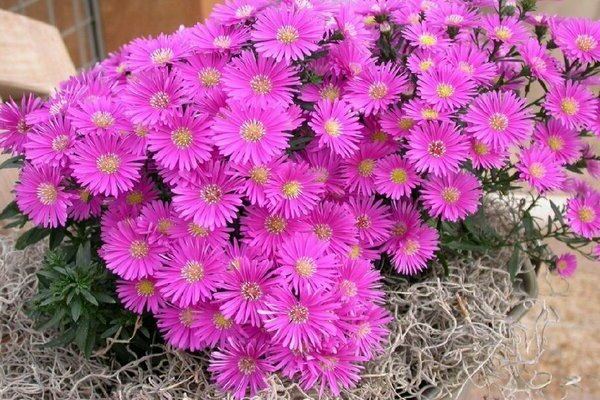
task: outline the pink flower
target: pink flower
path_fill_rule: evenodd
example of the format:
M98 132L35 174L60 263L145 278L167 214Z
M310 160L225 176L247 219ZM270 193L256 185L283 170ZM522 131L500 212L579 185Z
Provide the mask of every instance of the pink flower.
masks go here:
M248 29L243 27L224 26L213 19L208 18L204 24L199 23L185 33L192 47L198 50L202 53L225 53L237 51L250 39L250 33Z
M562 84L563 80L559 70L559 66L557 61L535 38L530 38L519 50L526 64L531 70L532 74L539 79L543 80L551 86L559 85Z
M513 45L521 43L527 40L530 36L523 23L518 20L517 17L503 17L502 19L496 14L490 14L482 17L482 28L486 31L489 38L507 45Z
M370 196L375 192L374 184L375 172L378 162L391 152L383 144L364 144L360 146L358 151L348 159L344 161L342 168L343 174L345 179L346 189L349 193L354 194Z
M574 273L577 268L577 259L575 255L571 253L564 253L556 259L555 264L556 270L559 275L566 278L571 277Z
M67 215L67 210L72 204L74 196L66 191L62 179L63 175L60 169L46 165L34 166L30 164L25 164L19 176L19 182L15 187L15 195L17 205L22 212L30 217L36 225L40 225L46 228L55 228L66 225Z
M68 120L58 116L58 118L52 118L47 121L36 126L33 133L28 134L29 139L25 146L27 159L34 165L46 164L52 166L65 167L69 161L69 157L72 153L75 140L75 132Z
M337 157L332 157L331 152L327 149L319 149L313 145L314 141L307 146L302 154L303 158L309 165L311 170L316 176L316 181L324 184L325 193L330 196L337 197L344 195L344 178L342 173L341 162Z
M454 123L450 122L427 122L414 128L408 142L408 151L406 156L413 164L417 171L422 172L429 172L439 176L458 171L461 163L467 158L469 147L466 137L459 134Z
M556 159L554 153L546 147L538 146L534 146L530 148L522 150L520 154L520 160L516 166L516 168L519 172L520 179L527 181L530 186L541 193L546 191L560 188L565 179L565 175L559 163Z
M478 169L496 169L500 168L506 164L508 157L506 149L497 149L475 138L471 138L471 144L470 159L474 167Z
M600 195L597 194L585 197L576 197L568 200L566 212L566 219L571 230L575 233L588 239L592 239L592 238L600 235Z
M161 67L165 67L189 55L189 51L186 45L181 39L180 35L175 34L171 35L160 34L155 38L150 38L146 39L142 38L134 40L128 47L129 54L126 60L128 67L135 73L146 71Z
M265 192L267 185L271 180L273 175L273 171L277 170L284 163L286 158L285 155L274 159L266 163L256 163L236 165L237 174L245 179L241 186L241 190L246 197L247 197L251 204L261 206L261 207L266 206L267 202Z
M162 297L156 289L155 281L152 277L148 277L130 281L122 280L118 280L116 284L116 290L119 297L125 308L141 315L146 311L149 311L156 314L160 308L164 306L164 301Z
M537 123L534 138L539 144L553 152L557 160L562 164L570 164L575 162L581 158L584 144L576 130L565 127L559 120L550 119L547 124Z
M598 101L592 93L584 86L572 81L566 81L565 85L556 85L550 89L545 101L544 106L555 118L559 120L566 126L577 130L587 127L591 127L595 122L597 118Z
M172 227L169 231L172 239L178 239L191 238L200 243L205 243L212 247L217 248L224 246L229 240L229 234L231 229L227 227L210 228L194 223L193 221L184 219L176 216Z
M264 56L273 58L278 62L284 60L288 63L302 59L319 48L317 42L323 37L324 29L323 22L320 16L311 10L292 7L272 7L267 9L258 16L256 24L252 33L252 39L256 42L255 46L258 53Z
M406 77L400 73L398 67L391 63L388 63L377 66L373 65L367 67L364 71L349 82L347 90L347 100L353 107L367 116L378 112L396 101L398 97L406 87L407 83Z
M195 336L195 331L192 326L200 315L200 311L196 308L180 308L168 305L165 305L156 312L157 326L162 333L167 343L176 348L184 350L196 351L202 349L203 345Z
M581 61L583 63L590 63L600 61L600 25L597 21L581 18L569 18L561 21L556 24L553 30L553 35L558 46L565 54L569 58Z
M405 111L399 107L394 107L382 113L379 121L383 129L394 137L400 138L408 136L411 129L415 126L416 122L414 119L406 115Z
M496 64L489 62L489 57L488 53L470 42L465 42L452 46L447 49L446 58L448 64L464 73L474 81L481 85L490 86L493 80L497 77L498 73Z
M68 214L76 221L82 221L92 217L99 217L102 211L101 207L103 199L102 196L93 196L89 190L80 188L73 192L72 204L68 209Z
M372 197L360 197L351 197L348 201L348 206L354 218L354 224L357 230L358 236L360 240L374 246L378 245L388 239L392 223L389 210L389 206L383 204L383 200L377 200Z
M369 305L366 311L359 315L352 317L347 325L352 342L356 345L358 355L370 359L374 359L377 355L382 354L385 350L384 345L388 343L388 339L390 332L385 326L394 319L385 308L375 305Z
M436 229L423 225L415 228L407 235L405 239L398 242L398 248L390 249L395 270L401 274L416 275L427 267L427 261L433 258L435 252L438 248L439 241L438 239L439 235Z
M24 153L24 146L28 139L31 132L31 125L25 120L30 114L41 108L41 100L31 95L21 97L20 105L11 99L8 102L0 104L0 145L5 151L9 151L20 154Z
M422 99L432 105L437 109L452 110L462 107L468 104L473 96L476 94L474 81L467 75L461 71L450 66L439 66L430 69L419 77L418 92Z
M317 103L313 117L309 124L316 134L320 148L327 147L331 153L338 155L342 158L346 158L350 156L358 150L358 144L362 138L361 129L361 125L358 118L352 111L348 105L344 102L336 100L333 102L326 100L322 100Z
M476 9L462 3L449 2L440 4L439 7L433 7L425 12L427 23L434 27L443 29L450 28L457 28L463 31L467 29L477 27L479 20L479 16Z
M226 0L224 5L218 3L214 5L210 18L227 25L234 25L240 22L244 22L255 17L258 12L268 4L265 0Z
M374 303L383 303L384 299L384 292L382 286L382 277L379 272L374 269L371 263L363 259L346 260L342 265L339 271L339 278L337 279L336 290L340 297L341 302L347 307L356 312L360 307Z
M201 100L205 95L222 89L222 85L223 71L229 59L218 54L201 54L196 53L186 58L186 62L177 63L174 67L188 91L187 96L194 99Z
M308 230L319 240L328 245L328 251L336 254L340 256L347 254L350 249L350 245L354 242L357 237L357 232L351 212L346 204L339 204L328 201L324 201L315 208L310 215L305 218L304 222L309 226Z
M433 26L425 22L418 24L410 25L404 28L403 34L411 46L419 48L428 51L440 51L446 48L450 42L445 33L445 30Z
M267 110L252 104L244 105L240 102L230 103L230 109L223 109L221 115L214 120L212 139L222 155L230 157L233 162L242 164L250 162L255 164L268 162L276 156L281 155L283 150L288 147L288 141L291 136L290 132L293 128L289 116L284 109L279 106L273 106Z
M333 76L326 76L320 84L309 84L302 88L300 95L300 97L303 101L316 103L322 100L333 102L341 99L344 94L346 83L340 78Z
M211 347L217 345L221 348L232 340L236 339L245 338L246 335L241 325L234 322L232 318L227 318L220 309L219 302L202 303L199 316L194 321L192 327L194 330L195 339L204 346Z
M170 204L159 200L155 200L148 203L141 209L138 224L139 228L144 232L151 233L155 233L159 235L161 240L165 242L169 241L173 232L173 228L175 224L175 217Z
M377 192L386 196L394 200L398 200L404 196L409 197L412 190L419 185L422 179L417 173L412 163L396 154L392 154L379 161L375 170L374 184Z
M445 220L456 221L464 219L467 215L475 213L479 206L482 195L481 185L477 178L469 173L459 172L440 177L433 177L424 183L421 193L421 197L431 216L436 217L440 216Z

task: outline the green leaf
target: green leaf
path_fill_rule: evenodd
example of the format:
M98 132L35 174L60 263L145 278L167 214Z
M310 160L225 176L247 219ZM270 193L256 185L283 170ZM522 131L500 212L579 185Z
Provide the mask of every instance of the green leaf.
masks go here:
M56 249L62 242L65 236L65 229L63 228L60 228L56 229L52 229L49 240L49 249L52 250Z
M86 289L82 289L81 292L87 301L94 305L98 306L99 304L95 297L93 296L91 292L90 292Z
M103 303L113 304L116 302L115 299L108 294L106 293L98 292L93 294L96 300Z
M49 347L64 347L71 343L74 339L75 337L76 331L74 327L71 327L61 335L50 341L44 344L44 346Z
M551 200L549 200L550 205L557 219L558 220L560 221L563 226L564 224L564 222L562 214L557 205Z
M23 166L24 157L20 155L8 159L1 163L0 165L0 169L19 168Z
M533 219L530 214L526 213L523 217L523 223L525 231L525 234L528 239L533 239L536 237L537 233L534 227L534 224Z
M76 258L76 265L79 267L83 267L88 266L91 262L91 254L90 243L91 242L87 241L86 242L80 245L77 251Z
M514 282L516 275L518 271L520 258L519 255L519 248L515 245L513 249L513 252L509 260L508 265L508 270L512 281Z
M60 323L62 319L65 314L65 310L63 309L59 309L52 317L52 318L47 321L38 328L37 329L41 331L43 331L56 326Z
M89 332L89 328L90 322L88 317L82 317L77 326L75 338L75 342L80 349L84 351Z
M466 242L457 241L453 241L446 244L445 246L451 249L457 250L483 252L488 250L487 246L477 244Z
M8 204L0 214L0 220L3 220L12 218L18 215L22 215L16 203L16 201L12 201L12 202Z
M73 321L77 322L81 314L82 309L81 302L77 297L75 300L71 302L70 306L71 314Z
M50 229L43 228L39 227L34 227L23 233L17 240L14 247L18 250L22 250L31 245L36 243L40 241L50 234Z

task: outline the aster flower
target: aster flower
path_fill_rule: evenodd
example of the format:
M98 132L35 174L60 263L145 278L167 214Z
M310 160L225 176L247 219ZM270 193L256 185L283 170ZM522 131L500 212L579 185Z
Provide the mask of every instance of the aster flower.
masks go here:
M433 106L417 98L413 98L403 105L403 109L406 114L406 118L411 119L414 123L418 124L425 121L450 121L450 117L453 113L449 110L438 110Z
M438 232L433 228L423 225L413 229L403 240L399 241L398 246L392 250L392 260L395 268L398 273L409 275L414 275L424 270L427 266L427 261L434 257L434 253L438 250L439 238Z
M521 43L527 40L530 36L523 23L519 21L517 17L506 16L501 19L497 14L491 14L482 16L481 25L483 29L487 32L487 36L491 39L508 45L513 45Z
M210 228L194 223L193 220L188 220L180 217L178 213L174 212L175 216L174 223L170 231L169 229L171 238L175 240L189 238L193 239L200 244L204 244L205 243L214 248L219 248L225 246L228 242L231 229L225 226L216 228Z
M344 41L331 47L329 55L333 64L331 66L335 74L339 77L347 76L356 77L361 74L367 69L375 65L371 54L365 46L361 46L354 42L350 41Z
M292 61L301 60L320 47L316 43L322 39L324 31L322 18L312 10L292 7L271 7L262 12L258 17L251 35L258 53L264 56L273 58L278 62L284 60L288 63Z
M246 335L241 325L234 322L232 318L228 318L221 312L219 303L202 303L200 316L194 321L193 327L196 339L203 345L208 347L212 347L218 344L219 347L224 347L231 339L244 339Z
M267 110L252 104L244 105L236 101L230 104L231 109L222 109L222 115L214 120L212 139L222 155L228 156L233 162L242 164L250 162L255 164L268 162L276 156L281 154L284 149L288 147L288 141L291 136L289 131L293 129L289 116L281 106L273 106Z
M164 124L160 124L148 134L148 149L154 153L153 158L164 168L188 171L195 169L198 165L211 158L211 136L208 130L212 123L204 116L198 115L189 107L179 114L174 113L166 117Z
M395 138L407 137L411 129L415 126L416 122L413 118L408 117L404 111L399 107L395 106L382 113L379 120L381 127Z
M169 241L175 224L175 216L173 215L173 211L169 203L158 200L147 203L141 210L139 220L137 221L139 229L143 232L151 233L156 232L162 241Z
M398 200L404 196L410 196L412 190L419 185L422 179L416 172L412 163L396 154L392 154L378 161L374 176L374 183L376 191L394 200Z
M412 73L416 75L420 75L431 70L443 62L443 54L436 52L433 53L425 50L417 50L409 55L407 61L407 67Z
M433 7L425 13L427 22L429 24L433 27L444 29L451 28L462 30L477 27L479 23L479 16L474 8L462 3L455 2L441 3L438 7Z
M142 73L135 76L134 80L130 81L123 96L123 100L127 103L128 107L127 113L133 123L145 126L152 126L159 122L163 122L171 115L183 104L187 102L186 95L183 83L177 74L161 69Z
M481 185L477 178L470 173L461 172L439 177L432 177L424 183L421 193L421 197L425 206L432 217L436 217L440 216L445 220L449 220L455 222L464 219L467 215L475 213L479 207L482 194Z
M546 124L538 123L533 137L535 141L553 152L557 160L562 164L570 164L575 162L581 158L583 148L584 144L577 131L565 127L559 120L550 119Z
M388 342L388 338L390 331L385 326L394 319L385 308L375 305L370 305L364 313L358 316L351 318L349 323L346 326L349 331L351 339L356 347L358 355L369 359L373 359L378 355L385 351L384 345Z
M428 51L439 51L445 49L448 45L450 43L444 30L433 26L425 22L406 26L402 32L404 36L410 44L411 46Z
M0 104L0 146L5 150L9 150L15 153L24 153L24 145L28 140L29 133L31 132L31 125L25 120L29 115L37 110L41 108L41 100L31 95L21 97L20 105L11 99L5 103Z
M400 74L398 68L391 63L387 63L378 66L372 65L368 67L359 75L349 82L347 89L347 100L353 107L367 116L376 113L395 102L407 85L407 81L405 76Z
M316 176L316 180L324 185L325 193L330 196L336 197L344 195L344 180L341 168L341 161L336 157L332 157L330 151L326 149L317 150L317 146L313 146L314 142L308 145L302 155L304 160L308 162L310 169Z
M409 201L400 201L392 203L390 218L392 222L389 240L383 244L382 251L390 252L401 245L403 241L419 227L422 223L419 211L418 211L413 203Z
M255 396L259 391L267 387L266 376L270 373L276 371L268 360L267 355L270 346L263 342L254 340L250 342L231 340L221 349L211 353L208 370L212 373L217 384L221 389L231 391L236 399L241 399L246 397L248 389L251 397Z
M560 188L565 179L565 175L559 163L556 159L554 153L546 147L538 146L534 146L530 148L522 150L516 168L519 172L520 179L524 180L533 188L542 193L546 191Z
M348 201L348 206L353 216L359 239L364 242L368 242L371 245L375 246L383 242L388 238L392 224L390 217L389 206L383 204L383 201L370 197L361 197L351 197Z
M281 288L274 291L266 300L267 308L259 311L264 317L264 326L268 332L272 332L272 343L278 343L293 350L303 351L310 347L319 348L322 344L323 339L337 336L338 332L335 322L338 318L334 312L339 306L330 294L322 291L311 293L301 290L297 297L287 288Z
M250 38L250 33L248 29L243 27L224 26L215 20L208 18L204 24L200 23L196 25L187 32L188 39L192 48L204 53L213 53L215 52L226 53L238 51Z
M525 63L531 70L533 76L546 82L551 86L562 84L563 79L560 73L557 60L534 38L530 38L527 42L518 49Z
M427 122L414 128L408 142L409 151L407 152L406 156L414 165L418 172L430 172L438 176L445 175L449 173L458 171L460 164L467 158L469 146L465 137L458 133L457 129L454 123L450 122Z
M533 129L533 122L531 113L525 106L525 101L512 92L488 92L478 96L470 107L468 112L462 119L467 122L466 131L470 133L481 142L500 150L504 149L511 145L518 144L529 138Z
M566 81L565 85L556 85L550 89L545 101L544 106L552 115L555 118L559 120L566 126L575 129L579 129L592 126L595 122L597 115L598 101L590 91L583 85L570 81Z
M127 129L126 121L122 109L119 104L107 97L99 97L85 101L79 102L77 106L68 108L68 117L73 125L79 133L86 134L105 134L113 132L118 132Z
M227 57L216 54L201 54L196 53L186 58L186 62L177 63L174 67L188 92L186 96L199 100L207 94L222 89L222 85L223 71L229 59Z
M157 236L151 234L148 235L140 233L137 228L135 222L126 220L119 223L107 233L107 237L100 251L100 255L106 263L107 268L124 279L129 280L142 278L153 275L162 264L163 255L167 249L159 243Z
M374 185L375 170L380 159L381 159L391 152L383 144L363 144L355 154L343 163L342 169L345 180L347 191L354 194L370 196L375 192Z
M356 7L350 3L346 3L344 6L339 8L333 17L334 21L329 23L332 29L340 31L345 41L351 41L356 43L359 45L369 45L375 38L374 33L369 29L365 25L363 17L356 12Z
M62 180L62 173L60 169L55 167L51 167L46 165L34 166L30 164L25 164L19 176L19 182L15 187L15 195L18 208L25 214L29 216L36 225L40 225L46 228L56 228L60 226L65 226L67 217L67 209L71 206L73 195L65 190Z
M46 164L52 166L65 167L68 163L69 157L72 153L75 140L75 132L69 121L61 117L56 117L37 125L32 133L28 134L28 142L25 143L26 157L32 164L37 165Z
M153 277L148 277L129 281L123 280L118 280L116 283L116 292L124 307L129 310L141 315L146 311L149 311L156 314L160 308L164 307L165 304L163 299L156 288L156 283Z
M296 70L292 67L271 59L260 57L256 58L252 52L246 50L240 57L233 59L225 69L223 80L225 91L234 99L246 104L251 104L265 109L277 105L286 107L292 103L292 97L296 90L295 86L300 86L300 81L296 75Z
M583 18L569 18L561 21L557 24L553 30L553 36L558 46L569 58L581 61L583 63L590 63L600 61L600 26L597 21Z
M316 103L322 100L332 102L342 99L345 92L346 83L340 78L328 75L324 77L322 82L318 84L309 84L303 87L300 95L300 99L306 102Z
M478 84L486 86L490 86L494 78L498 76L497 68L495 64L489 61L489 57L488 53L469 42L465 42L449 47L445 54L445 59L448 64L466 74L467 76Z
M239 181L233 177L233 173L228 165L222 162L210 162L196 182L184 183L179 184L173 188L173 207L185 219L190 218L198 225L211 229L224 226L233 221L238 209L242 204L241 196L237 192L239 185Z
M71 199L72 205L68 209L68 215L76 221L82 221L92 217L96 217L101 214L102 196L92 196L89 190L80 188L72 193L73 195Z
M500 168L506 164L508 156L507 152L502 149L499 150L475 138L471 138L471 145L469 157L474 168L479 169L487 169Z
M141 180L134 185L133 188L122 194L113 202L119 204L126 204L126 206L131 208L137 213L141 210L144 205L157 199L160 194L152 180L145 175Z
M318 292L330 288L338 274L338 260L335 255L327 252L328 244L319 240L315 236L308 234L296 234L284 242L279 249L278 254L279 273L285 282L297 293L304 291L308 293Z
M142 165L143 157L129 153L129 139L124 139L115 135L99 136L94 134L86 137L75 145L72 160L73 175L81 185L88 189L94 194L111 195L115 196L132 188L135 182L140 179L140 169Z
M457 69L450 66L438 66L422 74L419 79L418 86L418 92L422 99L439 109L447 109L454 110L468 104L471 99L476 93L475 89L476 87L475 82L470 79L468 75Z
M303 220L309 227L309 231L319 240L328 245L328 251L336 254L340 256L347 254L350 249L350 245L354 242L357 237L357 231L354 219L347 204L339 204L329 201L323 201Z
M338 155L342 158L346 158L353 154L358 148L358 144L361 138L361 126L357 117L346 103L338 100L333 102L320 100L317 104L311 120L309 124L316 134L320 148L327 147L334 154Z
M263 0L226 0L224 4L215 4L212 12L210 18L227 25L234 25L240 22L244 22L255 17L257 13L261 11L268 3Z
M272 177L273 171L277 170L285 161L287 157L283 156L282 157L278 157L266 163L256 163L236 165L236 173L245 179L240 189L248 199L251 204L261 206L261 207L266 206L267 202L265 193L265 189Z
M181 308L165 305L158 310L155 315L157 320L157 326L162 333L167 343L176 348L184 350L197 351L203 348L202 344L195 336L195 330L192 326L200 315L200 311L196 308Z
M577 260L575 255L571 253L564 253L556 259L555 263L556 271L560 276L567 278L572 276L577 268Z
M323 184L317 181L315 174L310 171L308 164L303 162L295 163L289 162L284 164L276 171L274 171L273 178L268 184L265 190L265 195L267 196L269 212L280 213L286 218L295 218L307 214L313 209L320 199L320 196L323 190Z
M175 34L171 35L160 34L155 38L142 38L134 40L128 47L127 65L129 69L135 73L149 70L160 67L164 67L177 61L188 55L189 51L185 43L180 39L180 35Z
M243 258L240 262L238 267L227 273L222 274L223 283L220 286L220 291L214 294L214 298L219 301L221 311L226 318L232 319L239 324L248 324L258 327L262 326L262 317L257 310L265 308L265 299L279 283L275 278L270 262L264 261L259 261Z
M594 237L600 236L600 195L596 194L588 197L576 197L568 200L566 212L566 220L571 230L578 235L590 239Z
M342 303L351 310L358 313L358 307L375 303L381 304L384 300L384 292L382 286L382 276L372 265L368 260L361 259L355 260L347 260L343 262L339 270L339 277L336 283L336 290Z

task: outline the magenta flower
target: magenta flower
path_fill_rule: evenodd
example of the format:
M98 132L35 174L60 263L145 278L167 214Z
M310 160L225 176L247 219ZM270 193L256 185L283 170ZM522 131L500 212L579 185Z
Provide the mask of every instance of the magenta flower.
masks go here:
M586 197L576 197L568 200L566 212L566 219L571 230L575 233L588 239L591 239L600 235L600 195L596 194Z
M417 171L422 172L429 172L439 176L445 175L458 170L461 164L468 157L469 146L466 137L458 133L456 125L451 122L429 122L417 126L413 129L412 134L409 138L408 149L406 156L413 164Z
M503 150L509 146L521 143L530 137L533 129L533 122L531 112L525 108L525 101L511 92L487 92L477 97L463 118L467 123L466 131L470 133L478 140L499 150Z
M41 100L31 95L21 97L20 105L11 99L8 102L0 104L0 147L6 150L20 154L24 153L24 144L28 141L31 130L31 126L26 120L28 116L41 108Z
M555 264L557 273L561 276L567 278L572 276L577 268L577 259L575 255L571 253L564 253L556 259Z
M305 351L310 348L320 348L324 340L338 335L338 329L334 323L338 318L334 311L340 307L330 294L322 291L311 293L301 290L297 297L287 288L281 288L274 291L266 301L267 309L258 311L264 315L264 328L273 334L272 339L273 343L278 343L293 350Z
M441 29L425 22L415 24L404 27L403 34L411 46L428 51L440 51L445 49L448 45L450 43L444 29Z
M464 73L474 81L481 85L490 86L492 82L498 75L497 65L489 61L489 54L475 45L468 42L465 42L447 49L446 60L450 65Z
M537 123L534 135L534 140L541 145L553 152L557 160L562 164L570 164L575 162L581 158L584 143L576 130L565 127L559 120L550 119L547 124Z
M398 247L388 250L388 252L391 250L393 264L397 272L408 275L415 275L424 270L427 266L427 261L434 257L434 253L438 250L439 235L436 229L423 225L412 230L410 234L403 240L399 241Z
M275 370L272 365L268 360L267 354L270 348L266 343L259 341L252 341L248 342L239 340L232 340L225 345L223 349L218 350L211 353L208 370L212 373L217 384L222 390L231 391L238 400L246 397L248 389L251 397L255 396L259 391L267 387L266 376Z
M565 179L565 174L560 164L556 159L554 153L546 147L538 146L534 146L530 148L522 150L520 154L520 159L516 167L519 172L520 179L524 180L533 188L537 190L541 193L550 190L559 189Z
M140 170L144 157L130 153L129 139L124 139L115 135L106 135L102 136L91 134L75 145L72 163L73 175L81 185L88 189L94 194L100 194L116 196L131 189L140 177Z
M233 173L230 167L223 162L209 162L206 166L197 181L188 183L181 183L173 188L173 207L184 219L193 218L193 222L203 227L211 229L225 226L228 223L232 222L236 215L238 209L242 204L241 196L237 193L239 185L239 181L233 177Z
M205 243L212 247L217 248L225 246L228 242L231 229L225 226L211 229L209 228L195 223L191 220L184 219L177 216L171 229L169 230L171 238L176 240L179 239L190 238L201 244Z
M383 129L395 138L407 137L411 129L415 126L416 122L413 118L408 117L402 109L398 107L394 107L382 113L379 121Z
M428 121L444 121L449 122L451 114L452 114L450 110L438 110L431 105L417 98L412 98L402 107L406 114L406 117L417 123Z
M409 197L412 190L420 184L422 179L417 173L412 163L396 154L392 154L379 161L375 170L374 181L375 187L378 193L385 195L394 200L398 200L404 196Z
M168 305L163 305L155 315L157 320L157 326L162 333L167 343L176 348L183 350L197 351L202 349L203 345L195 336L195 330L192 326L200 315L200 311L196 308L180 308Z
M547 95L544 107L551 113L553 117L559 120L566 126L577 130L587 127L591 127L597 119L598 101L592 93L583 85L570 81L566 81L565 85L557 85L551 88Z
M265 193L268 201L268 208L270 212L282 214L286 218L296 218L300 216L308 214L316 205L320 199L320 196L323 190L323 184L317 181L315 174L310 171L308 164L303 162L297 163L288 162L280 166L279 170L274 172L272 181L268 183Z
M191 46L202 53L226 53L238 51L250 38L250 33L248 29L241 27L225 26L210 18L203 23L199 23L185 33Z
M80 188L73 193L73 197L71 198L72 204L68 209L68 214L76 221L82 221L92 217L99 217L102 211L101 207L103 199L102 196L93 196L89 190Z
M488 15L482 16L482 28L487 32L487 36L491 39L508 45L514 45L519 44L527 40L530 36L526 28L523 23L519 21L517 17L503 17L502 19L496 14L492 14Z
M559 85L562 84L563 80L559 70L559 66L557 61L536 39L530 38L525 44L521 46L519 50L526 64L531 70L532 75L546 82L551 86Z
M159 237L161 241L165 242L169 241L173 232L175 223L175 217L170 204L159 200L155 200L148 203L141 209L139 218L137 222L140 230L147 233L156 233Z
M553 30L553 35L558 46L565 54L569 58L581 61L583 63L590 63L600 61L600 26L597 21L583 18L568 18L558 22Z
M128 129L127 128L125 116L119 104L107 97L101 97L78 103L78 107L73 107L69 108L68 117L73 125L79 133L86 134L98 134L105 135L109 133L119 133Z
M497 149L475 138L471 138L471 149L469 157L475 169L487 169L500 168L506 164L508 157L507 149Z
M347 307L356 311L357 307L374 303L383 303L384 299L384 293L381 281L382 277L380 273L374 269L371 263L363 259L353 260L346 260L341 266L336 285L336 290L340 297L341 302Z
M296 86L300 85L300 81L297 76L294 68L267 58L260 57L256 58L252 52L246 51L239 57L233 60L225 69L223 80L225 91L234 99L246 104L250 104L265 109L277 105L287 107L292 101L293 94L297 91Z
M309 231L319 240L328 245L328 251L341 256L348 254L351 244L354 243L357 237L357 231L354 219L349 209L349 206L345 204L339 204L329 201L322 201L304 221L309 227Z
M26 164L21 171L19 178L19 182L15 187L15 195L17 205L22 212L30 217L35 224L43 226L47 228L55 228L66 225L67 215L67 210L72 204L74 195L66 191L62 179L63 175L60 169L46 165L34 166L30 164Z
M346 189L350 194L355 194L369 196L375 192L374 184L375 172L378 162L384 157L390 153L388 148L381 144L372 143L374 144L364 144L360 146L358 151L351 157L345 160L342 166L342 170L345 181Z
M342 98L345 92L346 83L340 78L333 76L326 76L320 84L309 84L303 87L299 97L304 101L315 103L321 101L326 101L333 102Z
M229 59L227 57L216 54L201 54L196 53L186 58L186 62L177 63L174 67L188 92L186 96L199 100L205 95L222 89L222 85L223 71Z
M176 34L170 35L161 34L154 38L142 38L134 40L128 47L127 66L135 73L146 71L161 67L165 67L174 63L189 55L189 50L186 45L181 39L181 36Z
M321 241L314 236L309 234L301 234L297 233L282 244L278 252L278 261L279 267L278 271L284 281L296 292L316 293L325 290L333 285L334 280L338 274L338 258L333 254L327 253L328 243Z
M164 298L171 303L180 307L196 306L199 302L211 300L212 294L221 285L221 275L225 270L225 264L218 251L209 247L205 244L201 244L191 239L184 239L172 244L164 266L155 273L157 287Z
M305 161L309 162L310 170L317 176L316 180L324 185L325 193L331 196L338 197L344 195L344 179L341 167L341 161L336 157L332 157L330 152L327 148L319 150L315 145L311 145L315 143L314 141L308 145L302 155Z
M218 344L221 348L232 340L244 338L246 335L241 325L234 322L232 318L228 318L221 312L219 303L213 302L211 303L203 303L199 315L193 323L194 334L197 341L206 347L212 347Z
M258 53L264 56L273 58L278 62L284 60L288 63L292 61L301 60L320 47L316 44L323 36L324 28L321 16L311 10L293 7L271 7L262 12L258 17L251 35Z
M362 138L361 129L361 125L358 118L345 102L336 100L332 102L327 100L321 100L317 104L311 120L309 124L316 134L320 148L327 147L332 153L344 158L348 157L358 150L358 144Z
M390 332L385 326L394 319L385 308L375 305L370 305L368 309L361 315L352 318L350 323L347 324L352 340L356 347L358 355L369 359L373 359L385 351L384 345L387 344Z
M350 81L347 88L347 100L353 107L367 116L378 112L396 101L399 96L406 87L407 83L406 77L400 73L399 69L391 63L388 63L377 66L373 65L368 67L360 74Z
M383 200L376 200L374 197L360 196L358 197L351 197L348 201L348 206L354 218L354 224L357 230L358 236L361 241L366 242L375 247L388 239L392 223L389 208L389 206L383 204Z
M456 222L463 219L468 215L476 212L479 206L482 195L481 185L477 178L469 173L460 172L438 177L432 177L424 183L421 193L421 197L425 206L432 217L436 217L441 216L442 219Z
M144 205L157 199L160 194L154 183L149 177L145 176L128 191L119 195L119 197L113 202L117 204L125 204L138 213Z
M148 277L130 281L122 280L118 280L116 284L116 292L124 307L129 310L141 315L146 311L156 314L160 308L164 307L165 303L162 297L156 289L156 283L153 277Z
M280 166L285 162L286 157L282 156L274 159L267 163L245 164L235 166L237 174L245 179L241 185L241 190L246 197L247 197L251 204L261 206L261 207L266 206L267 202L265 192L267 185L271 180L273 175L273 171L278 170Z
M457 28L462 31L470 28L477 27L479 23L479 16L476 10L471 5L467 5L463 3L458 3L451 2L447 3L441 3L436 7L432 7L426 10L426 20L431 26L442 29L453 28Z
M140 233L137 228L135 222L125 220L120 222L111 230L107 233L107 237L100 251L100 255L106 263L106 267L125 280L138 279L154 275L163 262L163 255L167 249L161 245L155 235L148 235Z
M28 140L24 145L26 152L27 159L34 165L39 165L44 164L52 166L64 167L68 164L69 158L73 151L73 147L75 140L75 132L68 120L58 116L58 118L52 118L47 121L36 126L33 132L28 135Z
M226 25L234 25L240 22L244 22L255 17L258 12L268 4L265 0L226 0L224 4L215 4L211 13L210 18Z
M263 317L257 311L265 308L265 299L280 282L275 278L270 262L253 260L242 258L238 267L234 268L229 272L222 274L223 283L219 286L221 290L215 293L214 297L220 304L220 309L224 316L229 319L233 319L237 324L248 324L258 327L262 326Z
M450 66L439 66L430 69L419 77L418 92L422 99L435 107L436 109L453 110L467 105L476 93L475 89L476 87L475 83L469 76L458 69Z
M283 150L288 147L288 141L291 136L290 132L293 128L289 116L281 106L273 106L267 110L251 104L246 105L236 102L230 104L230 109L223 109L221 115L214 120L212 139L222 155L227 156L234 162L242 164L250 162L256 164L268 162L276 156L281 155Z

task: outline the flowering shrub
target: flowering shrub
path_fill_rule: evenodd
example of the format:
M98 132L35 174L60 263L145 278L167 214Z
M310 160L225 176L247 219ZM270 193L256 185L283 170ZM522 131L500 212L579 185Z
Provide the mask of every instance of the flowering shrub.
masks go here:
M114 290L125 308L139 314L152 313L165 340L174 347L193 351L211 349L209 369L219 387L240 398L266 387L266 375L276 372L299 381L301 388L338 393L357 384L362 364L381 353L388 335L382 272L416 276L432 262L446 263L448 257L509 247L514 249L508 268L513 276L518 273L518 260L525 256L568 277L577 265L572 253L553 257L543 239L553 237L592 258L600 256L600 193L574 175L586 170L597 179L600 175L600 161L586 140L600 135L598 96L592 90L600 64L600 23L587 20L531 15L536 1L471 0L367 0L358 2L226 0L205 23L154 38L136 39L90 70L63 83L54 95L43 101L30 96L5 103L0 110L1 145L15 156L2 166L21 167L15 202L1 214L23 227L27 216L37 226L19 238L20 248L50 235L51 248L91 246L95 258L118 277ZM501 236L488 225L481 201L483 195L505 195L522 187L535 192L520 224L509 235ZM551 202L555 214L541 222L531 214L540 200L556 190L570 193L565 209ZM542 96L530 101L532 91Z

